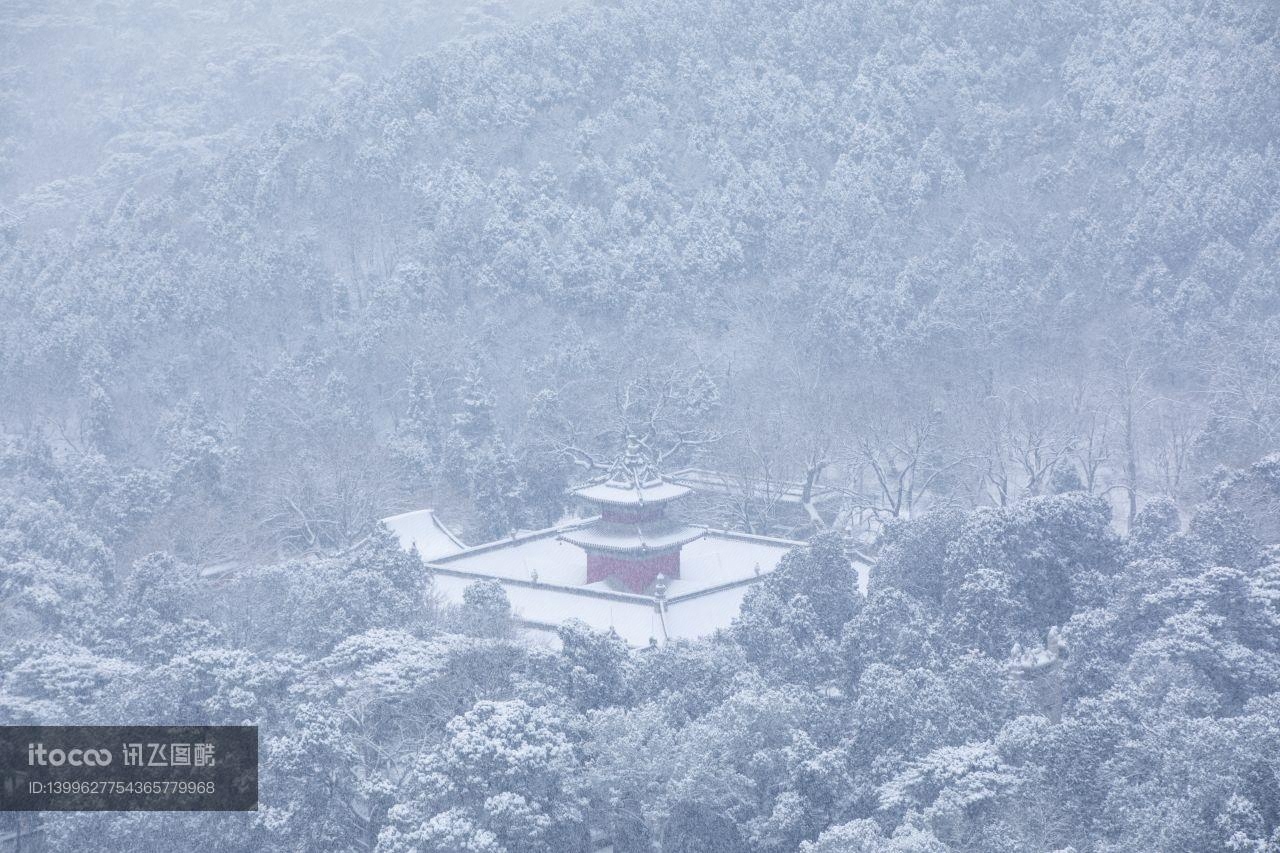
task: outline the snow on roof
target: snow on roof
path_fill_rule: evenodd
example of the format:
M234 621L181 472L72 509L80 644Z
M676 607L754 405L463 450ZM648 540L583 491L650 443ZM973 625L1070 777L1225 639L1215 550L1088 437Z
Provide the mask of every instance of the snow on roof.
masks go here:
M682 497L692 492L688 487L667 481L657 472L647 448L641 440L632 434L628 434L625 452L615 460L604 479L574 490L573 494L588 501L614 505L638 505L662 503Z
M615 629L624 640L635 646L647 645L651 637L661 643L669 639L702 637L728 625L737 614L745 590L762 576L774 570L782 557L800 542L709 529L681 550L681 577L668 580L665 613L658 612L654 596L622 592L608 580L586 584L586 552L560 537L580 531L590 521L564 525L470 548L428 562L433 570L435 589L448 601L460 601L463 588L478 580L497 579L503 586L518 618L527 626L537 630L551 630L574 617L599 630Z
M609 481L594 484L576 489L573 494L588 501L613 505L631 505L664 503L684 496L692 492L687 486L661 480L656 482L625 485Z
M619 552L656 551L674 548L688 543L704 535L705 529L668 521L645 523L620 523L600 522L590 526L574 528L561 534L560 538L575 545Z
M382 519L382 523L388 527L398 538L402 547L406 550L416 547L423 559L429 560L455 553L463 550L467 547L439 520L432 509L424 509Z

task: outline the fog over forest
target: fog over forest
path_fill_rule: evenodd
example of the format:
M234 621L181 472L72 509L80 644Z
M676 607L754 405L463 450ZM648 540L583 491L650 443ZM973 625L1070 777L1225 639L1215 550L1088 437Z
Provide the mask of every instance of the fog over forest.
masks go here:
M0 811L0 850L742 853L1119 853L1126 850L1280 853L1280 14L1265 0L271 0L10 0L0 8L0 725L257 725L260 751L257 811ZM541 535L584 576L571 583L528 561ZM594 515L593 496L621 479L639 503ZM554 618L538 611L549 589L575 603ZM390 522L428 524L441 552ZM624 609L647 614L633 637Z

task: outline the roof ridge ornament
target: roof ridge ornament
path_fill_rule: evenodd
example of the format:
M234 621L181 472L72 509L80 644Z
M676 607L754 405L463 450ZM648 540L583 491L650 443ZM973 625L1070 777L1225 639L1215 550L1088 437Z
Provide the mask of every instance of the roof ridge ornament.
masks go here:
M646 487L665 482L665 478L658 472L644 442L629 430L626 435L625 450L614 461L603 483L630 489L642 490Z

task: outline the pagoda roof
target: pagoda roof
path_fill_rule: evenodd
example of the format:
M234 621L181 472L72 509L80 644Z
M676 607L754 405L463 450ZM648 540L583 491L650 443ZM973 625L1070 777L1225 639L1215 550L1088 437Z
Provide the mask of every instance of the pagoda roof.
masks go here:
M599 522L560 533L559 539L586 549L611 551L618 553L648 553L676 548L700 538L706 534L706 529L677 523L671 520L653 523L643 524L612 522Z
M654 483L628 487L608 481L588 485L574 490L573 494L578 497L599 504L624 505L628 506L663 503L683 497L692 491L689 487L661 480Z
M576 489L572 493L578 497L595 503L622 506L634 506L663 503L683 497L693 491L689 487L667 480L659 474L650 460L641 441L633 436L628 436L626 452L616 459L605 478Z

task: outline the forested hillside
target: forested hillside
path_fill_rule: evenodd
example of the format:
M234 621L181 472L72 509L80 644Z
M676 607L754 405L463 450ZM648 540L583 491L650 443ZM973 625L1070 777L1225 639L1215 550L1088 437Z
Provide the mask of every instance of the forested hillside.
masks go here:
M262 809L255 815L60 815L45 822L55 849L176 849L195 832L212 850L571 851L607 835L619 851L977 851L1280 850L1280 220L1280 20L1268 2L662 0L480 7L449 25L400 0L346 21L340 7L228 5L212 47L190 8L140 27L149 4L98 5L97 17L8 10L0 115L0 555L0 721L253 721L263 730ZM552 523L566 512L565 487L616 450L628 428L674 450L665 462L830 489L803 526L744 495L709 507L717 525L810 540L753 593L729 635L642 652L570 624L556 652L526 646L494 590L477 589L462 609L438 606L417 559L398 551L375 519L432 505L472 543ZM1006 668L1016 646L1040 648L1055 625L1067 642L1061 714ZM74 60L80 33L130 46L99 78ZM841 553L852 543L877 559L864 600ZM48 111L36 86L57 81Z
M242 477L243 528L295 502L306 516L359 526L394 500L392 467L407 456L413 494L502 492L508 506L480 508L476 525L489 533L548 514L561 445L616 445L617 388L627 380L702 385L701 428L726 435L711 451L720 468L762 468L798 479L822 462L860 514L903 516L930 498L998 504L1043 491L1054 464L1070 461L1094 491L1111 488L1127 519L1149 493L1194 502L1215 465L1247 465L1275 447L1280 415L1275 134L1280 108L1274 20L1263 5L1102 4L781 4L743 3L607 5L441 49L287 119L214 163L173 174L161 189L105 192L60 230L10 222L3 257L5 426L12 435L45 436L92 459L170 471L204 454L210 476ZM497 417L482 460L462 461L446 483L429 481L470 383L493 400ZM273 495L261 481L261 456L286 464L300 481ZM880 488L874 473L903 478L909 494ZM345 542L349 529L318 537Z
M503 23L565 8L559 0L449 0L425 4L402 0L366 0L357 6L328 0L275 0L269 3L214 0L183 4L166 0L9 0L0 11L0 194L5 205L44 224L80 214L86 204L113 203L127 186L160 186L176 172L203 167L234 146L250 140L272 123L331 97L459 34L485 32Z

